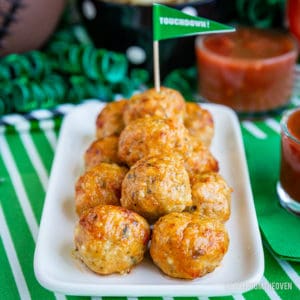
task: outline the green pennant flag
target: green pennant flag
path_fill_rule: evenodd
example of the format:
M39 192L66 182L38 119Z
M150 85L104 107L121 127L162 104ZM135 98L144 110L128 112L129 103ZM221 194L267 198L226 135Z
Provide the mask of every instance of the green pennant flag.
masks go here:
M153 6L153 38L155 41L177 37L194 35L198 34L211 33L230 32L235 31L235 28L213 21L200 17L191 16L180 11L160 4L154 3Z

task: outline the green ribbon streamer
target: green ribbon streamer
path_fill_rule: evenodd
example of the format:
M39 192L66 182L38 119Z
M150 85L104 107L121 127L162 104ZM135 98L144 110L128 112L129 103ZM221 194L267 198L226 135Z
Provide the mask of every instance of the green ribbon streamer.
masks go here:
M285 5L285 0L236 0L236 8L238 17L240 22L245 24L256 26L254 27L267 28L272 27L278 16L278 13L281 12L283 13Z
M121 81L124 79L127 72L128 65L127 60L125 56L118 53L114 53L114 52L109 51L103 54L101 65L101 69L106 80L111 83L117 83Z
M180 69L172 71L164 80L163 84L168 87L171 88L175 89L179 91L183 94L184 98L188 100L189 101L193 101L194 97L193 91L195 91L196 87L197 71L195 67L192 67L188 69Z
M0 115L7 113L6 112L6 106L4 101L1 97L0 100Z
M14 100L14 109L19 112L24 113L26 113L38 108L38 99L34 98L30 90L27 85L26 78L19 78L21 79L16 79L11 87L11 93Z
M121 94L125 97L130 97L135 90L137 90L149 80L149 75L147 71L140 69L134 69L129 72L128 63L125 55L123 54L103 49L98 49L90 43L81 44L76 41L75 35L71 34L71 38L66 39L69 31L59 31L43 51L32 51L22 54L14 54L8 55L0 59L0 80L1 84L4 88L0 89L0 101L1 99L0 115L13 112L26 113L38 108L43 108L52 109L57 105L65 102L78 103L83 100L89 98L93 98L100 99L104 101L112 101L115 94Z

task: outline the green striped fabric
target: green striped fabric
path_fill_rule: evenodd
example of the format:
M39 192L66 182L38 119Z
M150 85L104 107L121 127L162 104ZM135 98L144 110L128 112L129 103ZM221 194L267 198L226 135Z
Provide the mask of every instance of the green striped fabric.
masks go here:
M265 266L265 271L261 282L258 286L243 294L226 297L202 297L198 294L193 297L144 297L81 297L71 296L54 293L43 288L36 280L33 269L33 258L46 189L53 159L60 126L60 122L56 120L47 120L47 127L44 121L38 121L33 126L29 125L20 130L5 127L1 127L0 138L0 234L0 299L68 299L137 300L155 300L162 299L166 300L227 299L300 299L300 263L283 261L274 256L268 249L267 242L264 246ZM255 156L246 149L251 149L259 139L261 145L273 143L270 147L265 147L263 151L274 151L279 139L279 118L256 122L242 121L241 126L249 168L254 197L257 193L255 181L259 179L255 177ZM299 100L294 98L294 104L300 105ZM274 162L274 173L278 167ZM277 153L274 160L279 160Z

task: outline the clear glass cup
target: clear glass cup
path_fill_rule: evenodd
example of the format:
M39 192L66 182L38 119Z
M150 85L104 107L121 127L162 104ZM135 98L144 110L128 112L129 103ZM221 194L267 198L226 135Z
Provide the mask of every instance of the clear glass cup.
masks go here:
M299 47L300 45L300 27L299 23L300 15L300 0L287 0L286 3L286 10L287 22L290 32L295 36L298 41Z
M279 198L280 204L289 211L299 216L300 216L300 108L296 108L285 112L281 121L281 159L279 180L277 184L277 191Z
M289 34L278 30L268 29L261 29L249 27L237 27L235 32L219 34L200 35L196 38L195 51L197 60L198 74L198 86L199 94L203 100L228 106L235 110L242 117L264 117L272 113L276 113L282 111L290 101L294 82L294 72L295 64L298 54L298 49L295 39Z

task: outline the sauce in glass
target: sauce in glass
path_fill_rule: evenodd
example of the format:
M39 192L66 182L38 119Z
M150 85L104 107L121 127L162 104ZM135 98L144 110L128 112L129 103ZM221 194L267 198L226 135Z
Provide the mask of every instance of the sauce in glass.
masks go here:
M300 0L287 0L286 5L287 18L289 29L293 35L297 38L299 46L300 44L300 21L299 23L300 15Z
M289 196L295 201L300 202L300 109L292 113L288 118L286 124L287 125L283 124L282 132L281 145L281 159L280 178L280 182L282 187Z
M210 35L203 37L198 37L196 44L196 53L198 65L199 81L199 93L208 101L226 105L234 109L239 112L264 112L269 111L283 107L289 100L293 85L294 75L294 67L297 56L297 48L294 39L288 34L276 31L250 28L238 28L236 32L230 33Z

